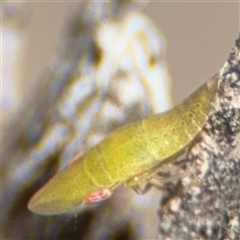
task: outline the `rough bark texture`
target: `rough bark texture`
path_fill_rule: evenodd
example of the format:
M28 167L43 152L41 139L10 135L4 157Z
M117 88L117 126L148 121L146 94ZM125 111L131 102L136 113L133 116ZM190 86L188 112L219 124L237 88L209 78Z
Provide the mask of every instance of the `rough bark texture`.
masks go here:
M189 148L186 159L179 161L180 171L183 177L174 185L169 186L169 191L166 191L160 202L159 219L159 239L240 239L240 36L236 42L236 46L231 52L229 58L220 71L219 76L219 84L216 99L213 105L213 110L200 135Z

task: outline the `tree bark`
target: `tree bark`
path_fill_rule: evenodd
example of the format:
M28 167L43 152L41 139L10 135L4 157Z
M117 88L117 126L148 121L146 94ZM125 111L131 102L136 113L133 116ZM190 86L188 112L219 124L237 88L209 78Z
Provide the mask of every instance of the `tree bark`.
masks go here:
M213 103L213 109L200 135L192 144L189 148L186 159L178 161L181 178L178 182L169 186L169 190L163 196L160 201L159 220L159 239L232 239L240 240L240 126L240 36L236 41L236 45L231 52L227 61L219 72L219 77L218 90L215 101Z

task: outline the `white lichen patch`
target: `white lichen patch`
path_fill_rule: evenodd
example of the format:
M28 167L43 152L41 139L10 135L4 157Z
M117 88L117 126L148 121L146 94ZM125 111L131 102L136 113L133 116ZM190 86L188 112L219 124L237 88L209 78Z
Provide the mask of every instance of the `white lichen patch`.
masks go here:
M173 212L177 212L181 203L181 199L179 198L175 198L171 200L170 203L170 208Z

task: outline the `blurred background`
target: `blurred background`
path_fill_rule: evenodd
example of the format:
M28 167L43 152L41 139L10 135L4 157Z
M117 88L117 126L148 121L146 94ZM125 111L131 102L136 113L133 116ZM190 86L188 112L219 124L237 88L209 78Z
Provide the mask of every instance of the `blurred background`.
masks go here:
M92 238L103 239L122 239L115 236L122 236L126 239L141 238L153 238L156 234L157 220L156 209L159 191L157 191L144 198L140 197L136 199L135 193L126 193L127 199L123 197L122 190L108 203L98 209L101 215L92 210L77 218L62 216L50 218L36 216L26 211L26 205L29 198L47 179L69 162L69 157L75 153L76 149L70 151L72 146L63 148L67 143L58 143L53 156L41 144L41 149L37 144L45 137L62 138L65 133L59 137L50 131L56 122L61 121L55 117L53 109L59 103L47 98L48 84L52 79L57 79L55 72L55 60L61 55L64 64L60 61L58 75L69 77L68 62L74 63L74 51L69 53L66 44L70 38L66 31L67 25L76 14L80 12L79 17L85 17L88 24L95 24L90 18L102 19L98 13L106 10L87 8L81 12L84 7L77 2L26 2L12 3L7 1L2 4L9 4L4 12L2 61L3 67L3 103L4 117L6 124L10 123L11 127L7 127L7 138L3 140L7 146L5 151L3 168L4 178L4 201L8 204L1 219L5 224L3 233L7 239L17 237L21 239L88 239ZM91 124L90 131L86 132L87 140L76 143L84 149L95 142L96 134L98 140L117 126L144 116L167 109L173 104L177 104L220 69L225 61L239 33L239 2L200 2L196 1L186 2L177 1L171 2L151 2L147 4L132 1L134 7L123 7L123 9L112 7L106 22L118 16L118 12L133 12L142 9L150 24L145 26L140 20L140 26L146 33L147 39L143 46L146 54L156 52L156 67L150 71L136 67L132 72L141 71L140 77L155 72L160 80L158 87L144 85L156 98L148 99L149 95L145 93L138 99L140 105L133 101L129 108L125 108L129 100L120 101L125 97L124 93L132 94L125 89L117 98L121 107L126 110L122 121L114 119L107 115L107 119L101 116L94 118L87 118ZM114 228L106 230L106 226L110 221L121 233L113 235ZM43 91L38 91L38 87L43 78L47 83ZM115 218L111 215L119 210L118 205L125 205ZM53 71L53 76L45 77L46 69ZM40 227L38 231L28 228L31 224ZM102 102L101 93L94 98L97 102ZM35 158L35 153L41 153L41 159ZM85 111L88 107L82 103L80 107ZM138 40L133 38L133 46L137 45ZM133 211L132 201L138 206ZM67 100L67 93L60 102ZM108 49L118 48L112 44ZM124 18L119 17L119 22L123 22ZM38 176L33 176L33 172L38 172ZM99 108L102 112L104 117L104 108ZM111 93L119 92L111 89ZM62 161L54 161L60 157ZM133 62L138 60L133 56ZM20 127L15 123L20 121ZM31 159L36 160L30 164ZM79 74L77 69L74 74ZM15 114L20 110L21 114ZM126 217L132 214L132 218ZM132 109L136 110L133 115ZM66 232L63 227L67 226ZM95 29L93 33L99 31ZM157 105L157 101L162 103ZM118 122L113 124L113 120Z
M147 15L157 26L161 30L165 37L167 45L166 58L168 65L169 71L172 77L173 99L176 104L208 78L212 76L221 66L229 51L233 45L233 40L236 39L239 31L239 2L220 1L201 2L192 0L188 2L179 1L169 2L149 2L144 10ZM21 78L20 91L23 92L42 74L44 68L48 66L49 61L54 57L63 37L64 31L66 20L78 3L69 1L61 2L33 2L28 2L22 3L23 22L20 23L24 33L25 43L21 57L19 73ZM3 84L4 92L7 90Z

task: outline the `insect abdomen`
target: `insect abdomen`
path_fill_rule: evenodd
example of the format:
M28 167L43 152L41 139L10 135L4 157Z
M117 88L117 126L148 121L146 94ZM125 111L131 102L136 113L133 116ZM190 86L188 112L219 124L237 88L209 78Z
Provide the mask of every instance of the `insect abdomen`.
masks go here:
M204 84L184 101L179 105L164 113L154 115L148 118L126 125L110 134L103 142L98 145L99 153L102 157L104 168L111 178L113 183L125 181L131 177L139 173L148 169L181 150L192 141L195 136L200 132L207 119L212 107L212 103L217 89L217 77L211 79ZM98 176L100 179L100 172ZM88 164L91 164L89 160Z
M207 82L203 85L195 92L179 105L172 109L162 114L158 114L153 116L148 119L144 119L142 123L146 135L148 140L148 148L154 158L159 160L163 160L179 151L192 141L195 136L200 132L207 119L212 107L212 103L217 89L217 77L214 77Z
M142 163L148 163L152 156L150 156L146 148L146 143L140 121L133 123L129 124L115 131L111 134L98 146L103 157L104 164L107 171L111 177L115 182L121 182L126 180L133 175L137 173L141 170Z
M42 214L52 214L61 213L71 209L78 205L90 194L103 189L111 190L119 184L140 173L149 169L177 152L192 141L192 140L201 130L206 121L211 109L211 105L217 89L217 78L212 78L182 103L176 107L164 113L155 115L144 120L129 124L113 132L103 140L100 144L93 148L81 159L76 160L64 171L55 176L41 189L33 196L29 203L28 207L33 211Z

